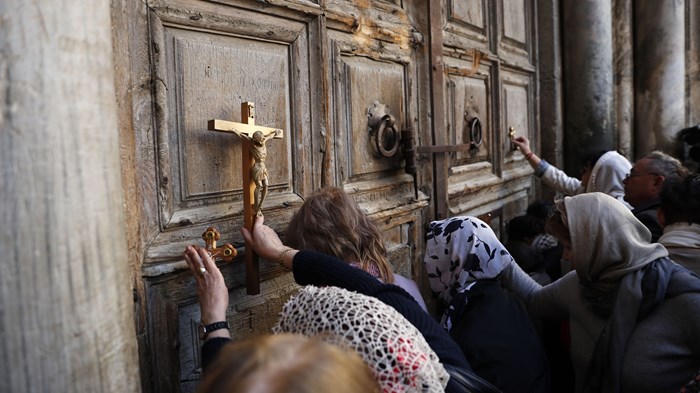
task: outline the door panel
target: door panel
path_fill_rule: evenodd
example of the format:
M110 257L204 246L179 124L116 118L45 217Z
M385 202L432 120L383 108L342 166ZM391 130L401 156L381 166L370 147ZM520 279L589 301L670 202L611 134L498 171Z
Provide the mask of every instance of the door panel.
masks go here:
M445 47L462 49L471 48L475 48L484 51L489 51L489 45L491 11L488 0L471 1L449 0L445 7L447 13L445 16L446 22L443 39ZM470 44L468 47L463 44L465 39L469 40Z
M498 9L503 11L498 13L499 17L498 32L498 50L499 56L507 62L514 62L523 67L529 67L534 73L533 64L532 51L534 39L533 12L535 6L532 0L500 0Z
M436 178L436 196L446 195L449 215L491 215L495 231L499 233L510 218L523 213L529 201L533 196L529 190L532 184L531 170L521 154L514 154L508 136L509 127L513 127L518 135L527 135L536 147L537 137L537 95L533 88L536 75L532 53L535 30L533 24L534 1L528 0L488 2L484 1L461 2L447 0L442 2L445 9L441 59L433 59L433 63L444 63L446 83L445 97L435 97L445 101L447 125L443 139L454 145L467 145L473 142L469 133L469 119L478 115L482 128L482 144L476 148L449 154L446 190L439 189L442 183Z
M490 72L490 64L482 63L477 70L472 70L470 62L457 62L455 66L448 67L447 79L448 83L447 92L448 128L450 135L449 142L455 145L475 143L473 148L467 152L459 152L452 154L451 166L465 165L483 161L493 162L494 151L493 128L491 111L493 107L493 78ZM481 130L481 141L477 144L471 137L471 126L470 119L479 118ZM452 64L451 58L448 64Z
M256 106L256 124L286 129L285 139L268 141L269 194L265 204L266 210L271 211L302 201L293 188L295 173L292 167L303 166L308 160L303 151L294 154L290 153L291 139L304 138L303 130L309 128L308 119L302 112L309 104L309 72L308 57L298 56L308 51L306 24L267 17L268 26L250 23L254 15L238 10L207 9L196 4L186 9L175 9L167 6L151 8L150 17L154 76L156 82L154 92L156 138L151 146L157 156L161 232L152 242L147 252L145 264L162 262L179 258L185 245L197 238L214 221L242 215L241 141L234 135L207 131L207 120L215 118L240 122L242 101L253 101ZM223 223L221 241L242 244L242 239L237 230ZM273 43L265 27L275 30ZM273 26L287 26L281 30Z
M345 107L337 111L339 124L339 128L347 131L349 137L340 139L349 141L344 151L338 151L339 161L343 167L347 166L347 171L343 170L343 179L359 179L388 170L400 168L400 160L382 159L374 153L369 135L367 122L368 118L367 113L370 106L375 101L386 104L397 118L396 130L401 130L401 121L405 112L404 103L405 97L404 80L406 79L405 68L402 64L373 60L357 56L341 56L338 60L341 70L338 88L341 102Z
M308 149L293 149L294 146L310 146L311 117L309 113L311 93L309 43L311 25L307 21L242 9L191 1L177 2L152 2L148 9L149 34L153 87L151 100L156 111L150 120L155 127L154 137L137 147L152 153L156 163L159 230L147 242L140 274L144 277L147 302L149 361L153 391L194 391L201 374L199 351L201 343L195 329L200 319L193 280L181 256L187 244L203 244L201 237L207 226L215 225L223 235L219 243L231 242L243 254L243 240L238 230L242 223L241 141L235 135L207 131L207 121L213 118L241 122L241 102L254 101L256 124L285 129L284 138L267 142L269 191L264 207L268 224L282 232L294 208L299 206L308 183L304 173L293 168L307 168L311 174L315 167ZM291 276L274 263L260 262L261 295L253 297L245 295L245 273L240 256L234 262L221 266L231 293L227 319L231 324L234 338L239 339L265 332L274 324L281 305L297 288Z

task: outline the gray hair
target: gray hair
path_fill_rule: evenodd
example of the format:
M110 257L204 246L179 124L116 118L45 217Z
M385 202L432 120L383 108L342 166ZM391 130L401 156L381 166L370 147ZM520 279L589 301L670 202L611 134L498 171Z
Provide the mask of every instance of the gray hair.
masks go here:
M664 177L667 180L679 180L689 173L688 171L679 160L667 154L660 151L654 151L643 157L649 160L647 170Z

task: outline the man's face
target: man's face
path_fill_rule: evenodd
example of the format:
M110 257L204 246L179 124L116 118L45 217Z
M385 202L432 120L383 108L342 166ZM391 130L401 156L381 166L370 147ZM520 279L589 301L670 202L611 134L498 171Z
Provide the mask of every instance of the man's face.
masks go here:
M636 162L623 182L625 193L624 199L635 208L658 197L664 178L660 175L653 172L648 168L649 159L643 158Z

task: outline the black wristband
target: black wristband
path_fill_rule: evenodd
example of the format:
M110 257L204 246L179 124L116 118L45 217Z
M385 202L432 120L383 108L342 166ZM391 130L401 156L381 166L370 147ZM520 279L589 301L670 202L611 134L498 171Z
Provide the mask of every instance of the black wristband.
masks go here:
M220 322L215 322L211 324L205 325L200 323L200 338L204 340L208 335L210 333L217 330L224 329L229 329L229 325L227 321L218 321Z

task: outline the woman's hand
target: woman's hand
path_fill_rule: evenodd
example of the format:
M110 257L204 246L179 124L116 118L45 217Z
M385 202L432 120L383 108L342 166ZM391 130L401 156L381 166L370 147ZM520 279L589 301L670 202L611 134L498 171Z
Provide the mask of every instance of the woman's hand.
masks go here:
M519 136L511 139L512 142L516 145L523 155L527 155L531 152L529 140L526 137L522 136Z
M215 322L226 320L226 311L229 301L229 294L223 276L206 249L196 246L187 246L184 253L185 260L196 279L198 296L201 312L201 322L206 325ZM212 334L219 332L215 330Z
M244 227L241 227L241 232L247 244L251 246L257 255L268 260L279 262L287 269L291 269L293 257L297 251L285 246L281 241L279 237L272 228L264 225L264 216L258 216L255 220L252 233Z

